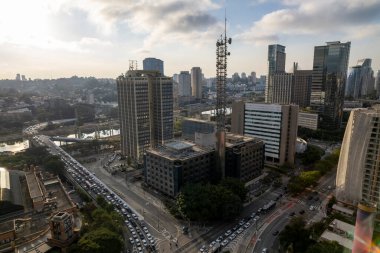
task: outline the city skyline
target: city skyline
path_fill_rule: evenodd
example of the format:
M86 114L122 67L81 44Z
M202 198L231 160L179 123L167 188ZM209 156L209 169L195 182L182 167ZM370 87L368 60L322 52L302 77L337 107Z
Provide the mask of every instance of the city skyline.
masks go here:
M67 0L47 1L43 0L35 1L16 0L0 4L0 56L3 60L0 64L0 79L14 79L18 72L29 78L50 78L69 77L75 75L115 78L128 69L129 60L136 60L142 69L142 60L147 57L157 57L165 62L165 75L170 76L183 70L189 70L194 66L200 66L206 77L215 77L215 42L224 29L224 13L226 8L228 21L227 32L234 42L230 48L231 53L228 74L254 71L260 75L267 74L267 48L269 44L280 44L286 46L287 56L286 72L291 70L294 61L298 62L300 69L312 69L314 46L320 45L328 41L352 41L349 66L353 66L359 58L372 58L374 71L380 70L380 50L377 46L380 42L380 1L362 1L355 0L348 1L338 0L310 1L289 0L279 1L268 0L224 1L203 0L196 6L190 1L140 1L135 3L127 1L75 1ZM169 18L162 18L164 12Z

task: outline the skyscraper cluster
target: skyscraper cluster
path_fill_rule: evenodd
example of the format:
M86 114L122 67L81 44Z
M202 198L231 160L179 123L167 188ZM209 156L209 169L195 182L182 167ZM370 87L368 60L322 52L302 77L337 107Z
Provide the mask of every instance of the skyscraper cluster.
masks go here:
M298 64L294 63L293 73L285 73L285 60L286 58L285 47L281 45L269 45L268 50L268 80L265 92L265 103L296 104L302 107L306 107L310 106L315 112L319 114L321 126L330 129L334 129L339 128L342 119L344 96L346 84L348 63L350 51L350 42L345 43L337 42L328 42L323 46L315 46L314 51L313 70L298 70ZM364 66L369 65L365 61ZM367 71L363 69L363 75Z
M202 99L203 79L202 69L199 67L193 67L190 72L188 71L182 71L181 70L179 74L174 74L173 77L174 82L179 85L178 86L178 95L181 97L192 97L196 99L201 100Z

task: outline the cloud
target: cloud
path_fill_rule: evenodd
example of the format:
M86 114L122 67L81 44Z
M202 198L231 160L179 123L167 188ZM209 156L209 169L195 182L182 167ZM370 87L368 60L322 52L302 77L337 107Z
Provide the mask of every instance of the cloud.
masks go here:
M237 38L248 41L260 42L264 41L273 42L272 39L278 38L282 35L319 35L323 34L342 35L351 35L355 38L355 33L360 29L368 30L367 34L371 34L370 29L374 28L378 29L380 13L380 1L376 0L370 0L366 1L358 0L320 0L316 1L312 0L284 0L283 4L285 8L274 11L265 15L259 20L254 23L248 31L238 35Z
M195 41L201 43L210 39L214 39L221 25L215 17L208 12L220 8L220 7L211 0L198 0L195 5L194 1L188 0L177 1L173 0L143 0L139 1L119 0L73 0L65 4L66 8L78 8L84 11L88 14L88 20L98 26L98 30L106 36L130 31L136 34L140 34L144 36L143 48L138 51L146 51L159 44L176 43L180 42L187 43L192 43ZM129 31L122 30L126 23Z

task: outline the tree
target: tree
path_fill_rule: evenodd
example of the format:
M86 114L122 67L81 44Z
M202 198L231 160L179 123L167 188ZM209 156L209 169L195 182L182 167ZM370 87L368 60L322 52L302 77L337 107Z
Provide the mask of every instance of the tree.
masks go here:
M280 243L284 249L287 249L290 245L293 249L293 252L305 252L311 243L311 241L309 237L310 236L310 232L305 227L305 222L302 217L296 217L291 220L291 221L284 229L279 235Z
M327 241L323 241L315 244L308 248L309 249L305 252L308 253L343 253L344 251L344 247L340 245L335 241L331 242Z
M79 240L78 245L81 253L95 253L114 252L116 253L121 251L123 248L123 242L120 236L114 232L113 232L106 228L100 226L100 228L93 230L86 234Z
M226 178L220 182L220 185L229 190L234 194L238 196L243 203L245 202L247 195L248 191L243 183L239 180L235 178Z
M63 175L64 173L65 164L61 161L59 157L55 156L49 156L44 160L44 164L43 165L46 170L56 175Z

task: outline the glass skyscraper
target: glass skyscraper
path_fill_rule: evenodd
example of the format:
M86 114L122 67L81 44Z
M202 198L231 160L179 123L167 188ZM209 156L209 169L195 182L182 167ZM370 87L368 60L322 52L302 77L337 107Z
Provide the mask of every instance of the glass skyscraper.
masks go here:
M147 70L152 71L150 70L159 71L163 76L164 74L164 62L162 60L155 58L145 58L143 61L143 70Z
M271 103L273 94L273 85L272 87L273 82L270 81L273 74L281 73L285 73L285 61L286 59L285 46L279 45L280 44L276 44L272 45L268 45L268 78L267 83L265 89L265 102L267 103Z
M342 118L345 89L349 56L351 42L343 43L337 41L335 42L327 42L327 45L323 46L316 46L314 50L314 55L311 92L310 106L320 114L320 125L327 129L335 129L340 127Z

